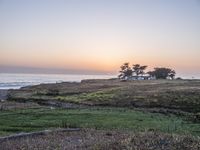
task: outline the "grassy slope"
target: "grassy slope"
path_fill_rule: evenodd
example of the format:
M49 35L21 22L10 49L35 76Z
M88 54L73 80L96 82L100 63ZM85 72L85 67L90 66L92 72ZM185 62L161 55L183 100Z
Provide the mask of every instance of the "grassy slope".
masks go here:
M70 110L59 109L39 108L32 109L28 108L30 109L12 110L2 111L0 114L0 134L5 135L20 132L27 132L41 130L50 128L65 127L76 127L93 128L109 130L112 129L126 130L137 131L160 131L170 133L200 135L200 125L190 122L186 121L182 118L173 116L167 116L159 114L144 113L123 108L102 108L80 109L68 109Z
M122 82L115 80L90 80L80 83L72 83L50 84L42 85L25 88L18 90L10 91L10 99L27 101L32 100L36 101L49 100L55 100L76 103L92 105L104 105L124 107L145 107L147 108L152 107L165 108L178 109L182 110L196 113L200 112L200 81L198 80L191 81L183 80L176 80L172 81L166 80L144 81Z

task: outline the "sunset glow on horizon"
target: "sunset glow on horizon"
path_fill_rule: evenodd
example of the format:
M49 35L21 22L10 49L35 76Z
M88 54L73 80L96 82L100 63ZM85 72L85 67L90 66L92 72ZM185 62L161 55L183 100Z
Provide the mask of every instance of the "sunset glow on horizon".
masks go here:
M136 63L149 66L149 69L161 66L174 68L178 74L183 75L200 76L200 1L196 0L150 0L56 0L21 0L17 1L13 0L0 0L0 66L20 66L46 68L55 68L84 70L90 70L115 73L119 70L119 66L125 62Z

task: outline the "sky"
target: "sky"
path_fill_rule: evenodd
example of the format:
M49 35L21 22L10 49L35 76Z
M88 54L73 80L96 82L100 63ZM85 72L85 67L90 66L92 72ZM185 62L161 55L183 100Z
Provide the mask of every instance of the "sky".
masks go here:
M97 72L116 73L123 62L130 62L130 64L139 63L143 65L148 65L150 70L154 67L169 67L175 69L178 75L196 76L200 76L200 0L0 0L0 66L6 68L20 67L61 69L76 70L92 70Z

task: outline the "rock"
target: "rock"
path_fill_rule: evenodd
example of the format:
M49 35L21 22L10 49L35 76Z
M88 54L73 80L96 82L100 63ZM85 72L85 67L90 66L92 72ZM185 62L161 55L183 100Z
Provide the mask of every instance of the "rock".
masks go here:
M8 90L1 90L0 88L0 99L1 101L5 101L7 98L8 94Z

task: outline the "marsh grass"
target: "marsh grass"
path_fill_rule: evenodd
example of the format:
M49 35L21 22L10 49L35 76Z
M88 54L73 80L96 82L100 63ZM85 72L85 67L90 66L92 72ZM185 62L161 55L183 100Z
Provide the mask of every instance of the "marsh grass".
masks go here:
M56 109L52 110L48 108L39 108L35 109L26 109L18 110L2 111L0 115L0 134L4 135L16 133L23 132L37 131L51 128L66 127L70 127L91 128L109 130L119 130L142 131L159 131L169 133L185 134L200 135L200 125L196 123L189 122L184 120L184 118L179 118L173 115L167 116L160 114L145 113L128 109L122 108L101 108L79 109Z

